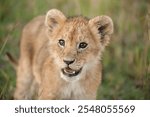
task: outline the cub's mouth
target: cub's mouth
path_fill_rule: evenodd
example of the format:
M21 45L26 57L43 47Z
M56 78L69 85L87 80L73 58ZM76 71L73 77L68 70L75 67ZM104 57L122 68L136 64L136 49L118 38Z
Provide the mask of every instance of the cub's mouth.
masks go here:
M70 77L76 76L81 73L82 69L81 67L79 70L74 70L68 67L65 68L61 69L62 73L67 76Z

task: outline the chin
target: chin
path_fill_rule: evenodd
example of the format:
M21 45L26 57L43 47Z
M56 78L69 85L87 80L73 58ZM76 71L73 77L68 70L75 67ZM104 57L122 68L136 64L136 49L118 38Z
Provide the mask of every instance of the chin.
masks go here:
M81 78L82 68L81 68L78 70L73 70L67 67L66 68L62 68L61 71L60 75L61 73L61 78L68 82L73 82L77 81Z
M78 81L81 77L81 73L77 75L73 76L68 74L64 74L62 71L62 69L60 75L62 79L68 82L74 82Z
M79 80L81 76L81 75L71 77L64 75L61 71L61 78L66 81L69 82L75 82Z

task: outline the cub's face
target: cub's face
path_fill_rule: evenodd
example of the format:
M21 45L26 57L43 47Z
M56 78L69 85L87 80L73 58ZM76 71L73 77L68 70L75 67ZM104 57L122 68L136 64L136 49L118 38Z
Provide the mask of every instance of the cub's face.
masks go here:
M92 67L92 65L96 64L99 60L98 58L100 57L100 44L92 35L89 29L88 25L88 21L84 20L86 19L74 18L76 19L71 19L65 23L57 33L51 40L51 53L53 53L55 61L58 66L60 71L61 77L68 81L76 80L80 78L82 76L80 75L85 75L85 72Z
M67 18L59 11L55 9L48 11L45 22L48 30L49 41L50 39L49 45L50 49L50 53L54 60L54 61L58 67L59 73L61 77L62 78L67 81L73 81L78 80L83 76L90 70L91 71L99 62L101 55L102 52L104 48L107 44L109 40L109 36L112 32L113 31L113 27L112 20L107 16L98 16L90 20L87 19L82 17Z

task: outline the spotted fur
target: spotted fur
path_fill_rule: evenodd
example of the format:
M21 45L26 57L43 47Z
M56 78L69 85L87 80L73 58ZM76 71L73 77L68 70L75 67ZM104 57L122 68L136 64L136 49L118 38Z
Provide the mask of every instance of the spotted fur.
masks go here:
M14 95L15 99L96 99L97 90L101 82L102 70L101 65L101 57L104 50L110 39L110 35L112 34L113 30L113 24L111 18L107 16L98 16L90 19L80 16L68 18L60 11L56 9L52 9L44 16L40 16L34 19L30 22L24 27L21 40L20 51L20 57L18 62L17 71L17 79L16 90ZM85 44L85 47L81 48L80 47L81 42ZM70 64L65 64L67 63L63 61L69 61ZM58 42L61 40L61 43Z

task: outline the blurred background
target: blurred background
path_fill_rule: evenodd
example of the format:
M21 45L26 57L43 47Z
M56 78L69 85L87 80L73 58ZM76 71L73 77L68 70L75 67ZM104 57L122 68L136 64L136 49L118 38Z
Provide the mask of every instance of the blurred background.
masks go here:
M56 8L62 11L66 16L83 15L87 17L91 18L95 16L104 14L109 16L113 19L114 23L114 33L110 45L107 47L102 59L103 67L103 80L102 84L99 88L97 96L97 99L150 99L150 4L149 0L0 0L0 99L12 99L13 92L15 87L16 77L15 71L8 61L5 55L6 52L11 52L17 59L19 55L19 41L21 33L23 26L33 18L39 15L45 14L49 9Z

